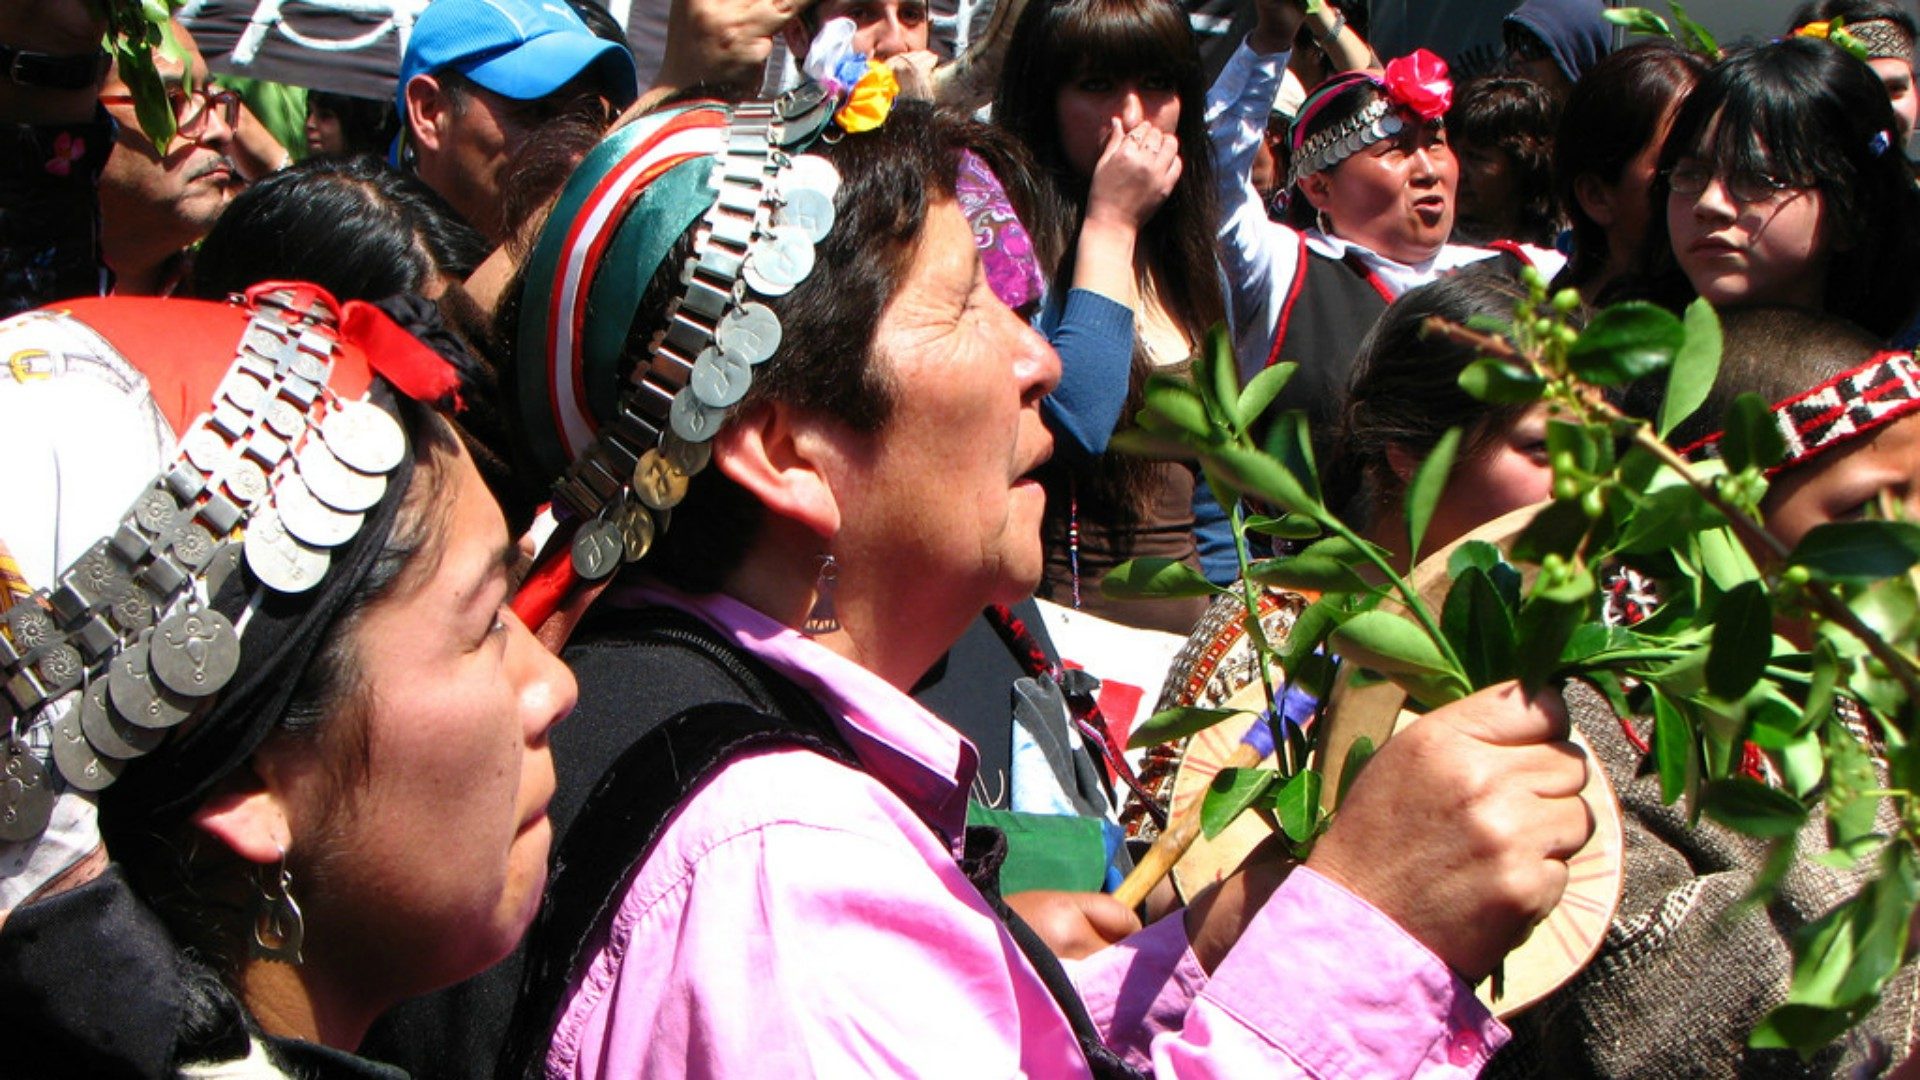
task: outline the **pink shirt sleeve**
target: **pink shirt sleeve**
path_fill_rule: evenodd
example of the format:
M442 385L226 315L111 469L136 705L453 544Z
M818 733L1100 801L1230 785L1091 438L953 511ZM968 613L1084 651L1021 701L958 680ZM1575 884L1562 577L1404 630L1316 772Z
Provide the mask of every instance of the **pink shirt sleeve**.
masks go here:
M814 754L795 750L757 753L732 763L691 798L625 891L612 922L562 1012L547 1064L553 1078L712 1075L1084 1076L1085 1065L1062 1012L938 838L883 786ZM1198 969L1177 916L1071 967L1088 1007L1115 1049L1162 1075L1311 1076L1466 1075L1476 1071L1504 1034L1440 962L1379 912L1303 868L1282 885L1211 980Z

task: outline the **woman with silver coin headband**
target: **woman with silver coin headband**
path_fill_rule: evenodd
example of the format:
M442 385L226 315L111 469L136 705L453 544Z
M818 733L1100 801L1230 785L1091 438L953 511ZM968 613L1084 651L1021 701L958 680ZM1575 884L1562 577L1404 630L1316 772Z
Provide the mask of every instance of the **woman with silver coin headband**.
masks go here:
M1556 252L1530 246L1505 244L1484 248L1451 243L1459 169L1443 126L1454 88L1445 61L1423 48L1389 61L1381 69L1335 73L1307 94L1288 129L1289 167L1286 214L1271 222L1249 175L1304 14L1300 0L1259 0L1256 28L1236 50L1208 93L1208 120L1214 141L1221 206L1220 245L1236 351L1244 377L1281 360L1301 365L1274 408L1305 411L1315 433L1334 429L1358 344L1394 297L1461 266L1498 257L1513 266L1535 265L1550 279L1564 261Z
M581 705L562 737L556 873L528 941L526 974L501 1076L892 1075L935 1071L986 1075L1305 1074L1337 1057L1354 1073L1404 1075L1483 1061L1502 1036L1456 973L1483 973L1519 936L1586 832L1579 765L1548 746L1565 719L1508 691L1469 698L1405 748L1390 742L1349 795L1360 804L1292 874L1266 859L1199 903L1066 968L998 898L999 832L965 825L966 796L979 759L967 741L908 694L986 604L1017 601L1039 580L1042 494L1032 474L1051 451L1040 402L1059 380L1058 357L992 290L953 190L964 143L955 122L905 102L881 126L846 131L846 110L813 87L769 103L682 103L618 128L582 161L539 234L517 292L515 371L520 451L555 480L556 529L515 606L531 624L598 588L564 655L581 679ZM1455 770L1468 762L1501 791L1462 800ZM1418 880L1420 903L1394 904L1394 889ZM1325 1034L1364 1024L1363 1046ZM1501 806L1499 822L1464 820Z
M0 535L35 588L0 613L0 715L6 722L0 790L0 989L14 1034L0 1070L11 1076L339 1075L393 1075L348 1054L389 1005L473 974L511 950L531 920L545 876L551 770L546 731L572 705L573 679L506 609L512 550L502 516L449 425L432 411L458 402L457 370L375 305L338 302L314 285L267 283L228 303L119 299L77 301L0 323L0 426L24 441L21 466L0 480Z

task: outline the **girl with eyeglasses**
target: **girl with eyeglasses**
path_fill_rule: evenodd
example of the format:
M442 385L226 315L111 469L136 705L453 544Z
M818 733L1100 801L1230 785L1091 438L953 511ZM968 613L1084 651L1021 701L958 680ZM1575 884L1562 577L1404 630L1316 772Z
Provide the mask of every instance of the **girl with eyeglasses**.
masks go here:
M1896 124L1887 96L1870 68L1837 46L1815 39L1791 38L1740 53L1714 67L1684 102L1662 151L1653 192L1654 219L1645 254L1653 295L1677 308L1699 295L1721 308L1782 304L1844 317L1882 339L1911 344L1913 316L1920 305L1920 200L1894 140Z

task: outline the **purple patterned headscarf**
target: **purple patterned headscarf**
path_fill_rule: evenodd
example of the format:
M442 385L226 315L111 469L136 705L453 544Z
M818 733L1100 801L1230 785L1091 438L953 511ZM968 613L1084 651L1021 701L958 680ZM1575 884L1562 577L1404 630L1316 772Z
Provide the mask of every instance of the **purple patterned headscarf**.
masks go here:
M1017 311L1038 299L1045 292L1045 281L1034 254L1030 236L1013 210L1002 185L987 163L971 150L962 152L956 187L959 204L970 223L991 289L1006 304Z

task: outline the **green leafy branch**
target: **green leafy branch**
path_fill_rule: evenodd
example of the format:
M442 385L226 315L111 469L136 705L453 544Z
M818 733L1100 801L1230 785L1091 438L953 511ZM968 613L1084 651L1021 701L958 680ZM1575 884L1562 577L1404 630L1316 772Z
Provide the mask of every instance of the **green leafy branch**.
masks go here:
M120 79L128 87L142 131L151 140L158 153L164 154L177 133L177 121L163 80L153 60L156 49L182 62L185 80L193 76L184 51L172 33L171 20L181 0L100 0L109 23L105 47L112 53Z
M1916 890L1913 845L1920 837L1920 750L1910 738L1920 687L1920 525L1888 518L1822 524L1789 551L1758 520L1767 474L1786 449L1764 400L1741 398L1727 414L1718 462L1689 464L1662 439L1706 400L1718 371L1722 335L1711 307L1696 303L1681 317L1642 303L1607 308L1577 330L1574 293L1550 296L1534 274L1511 319L1429 324L1426 331L1469 344L1480 357L1461 374L1461 387L1490 402L1545 407L1554 497L1504 550L1479 541L1458 545L1447 561L1444 599L1427 604L1391 554L1370 543L1325 506L1303 421L1267 415L1293 368L1273 366L1241 387L1224 331L1215 330L1189 381L1151 379L1136 429L1115 437L1119 449L1197 461L1226 506L1245 501L1266 511L1231 513L1242 580L1228 591L1180 564L1141 559L1109 576L1114 595L1235 595L1245 609L1280 767L1224 769L1202 803L1203 828L1212 835L1248 808L1273 817L1301 855L1330 821L1316 806L1329 747L1277 719L1277 704L1296 686L1325 701L1335 657L1362 677L1391 679L1421 708L1512 678L1534 687L1578 677L1591 683L1622 717L1651 717L1651 755L1662 797L1775 846L1755 894L1763 900L1796 859L1795 842L1819 807L1836 867L1874 858L1877 874L1860 893L1799 934L1789 1001L1756 1030L1753 1043L1813 1052L1867 1013L1903 956ZM1405 552L1420 552L1461 441L1450 432L1416 470L1403 498ZM1315 593L1284 643L1268 642L1259 623L1256 585ZM1667 395L1653 424L1627 417L1605 399L1604 388L1665 374ZM1184 736L1246 710L1185 708L1155 715L1135 734L1136 745ZM1626 572L1653 586L1642 618L1630 625L1611 625L1601 579ZM1773 633L1775 615L1810 618L1816 642L1808 651ZM1761 748L1781 779L1776 788L1742 773L1745 746ZM1256 559L1248 539L1260 535L1287 542L1288 554ZM1886 757L1886 777L1849 715L1863 716ZM1891 801L1899 843L1888 843L1880 808ZM1343 789L1371 747L1358 747L1341 776Z

